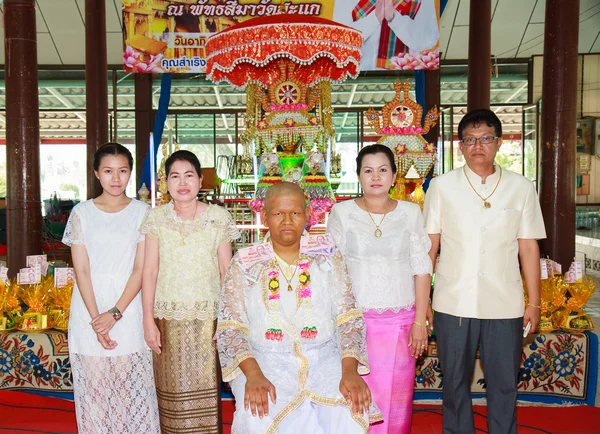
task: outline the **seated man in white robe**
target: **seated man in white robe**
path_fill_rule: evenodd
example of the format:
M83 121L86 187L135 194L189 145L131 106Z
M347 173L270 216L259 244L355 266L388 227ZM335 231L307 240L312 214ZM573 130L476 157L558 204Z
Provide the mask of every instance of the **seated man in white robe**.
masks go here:
M321 434L360 434L368 432L369 423L381 418L381 414L372 402L370 391L360 375L369 373L365 339L365 326L361 311L357 307L343 259L327 235L317 243L316 237L302 236L308 215L304 193L297 185L289 183L281 183L268 188L262 219L270 231L262 244L240 250L233 259L223 284L217 331L217 342L224 380L230 383L236 402L232 434L298 433Z

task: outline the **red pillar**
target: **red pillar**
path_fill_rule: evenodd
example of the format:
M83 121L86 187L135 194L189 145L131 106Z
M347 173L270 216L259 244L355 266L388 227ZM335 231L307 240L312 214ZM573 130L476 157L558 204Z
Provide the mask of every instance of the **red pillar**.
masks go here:
M575 198L577 91L579 2L568 0L546 0L543 70L542 100L541 165L540 200L548 238L541 242L541 252L560 263L566 270L575 257Z
M93 155L97 148L109 140L108 111L108 83L106 37L106 17L105 0L85 0L85 19L86 27L85 31L86 73L86 109L87 175L87 198L97 197L102 191L93 171Z
M134 74L135 88L135 122L136 152L135 156L136 160L136 185L139 189L145 159L148 153L149 147L149 136L153 128L152 109L152 83L151 74L146 74L138 73ZM150 185L146 187L150 190Z
M468 61L468 82L467 107L468 111L490 107L490 92L491 38L491 0L471 0L470 5L469 28Z
M4 0L4 7L6 74L6 136L7 168L7 256L10 275L14 276L20 269L26 266L25 259L26 255L42 254L41 241L42 222L41 209L39 144L40 146L36 26L35 0Z

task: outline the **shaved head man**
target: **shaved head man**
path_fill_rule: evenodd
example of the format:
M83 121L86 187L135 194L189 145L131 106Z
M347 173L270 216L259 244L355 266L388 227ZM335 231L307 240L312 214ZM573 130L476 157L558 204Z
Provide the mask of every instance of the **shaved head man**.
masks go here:
M360 375L368 372L364 320L356 304L343 259L335 250L321 248L330 238L321 234L321 245L310 237L302 242L309 211L303 190L295 184L284 182L270 187L266 194L262 219L269 232L262 244L242 249L236 253L223 284L217 334L217 339L224 380L230 382L236 401L232 432L251 434L275 433L350 434L368 433L368 424L382 416L372 402L370 391ZM320 250L301 249L301 246L319 246Z

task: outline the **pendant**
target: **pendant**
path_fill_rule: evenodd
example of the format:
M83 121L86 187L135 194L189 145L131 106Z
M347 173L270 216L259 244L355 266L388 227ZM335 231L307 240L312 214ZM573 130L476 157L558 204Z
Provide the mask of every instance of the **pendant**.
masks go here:
M484 207L487 209L491 208L491 204L487 201L484 201Z
M288 283L288 292L292 292L293 290L292 286L290 286L292 285Z
M382 232L378 227L374 232L374 234L376 238L380 238L382 236Z

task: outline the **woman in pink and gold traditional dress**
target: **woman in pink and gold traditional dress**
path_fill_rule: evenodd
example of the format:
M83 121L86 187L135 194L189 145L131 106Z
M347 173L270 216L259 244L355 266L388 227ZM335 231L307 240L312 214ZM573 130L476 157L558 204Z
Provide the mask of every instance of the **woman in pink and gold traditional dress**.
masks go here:
M363 310L367 328L367 347L371 373L363 377L371 390L374 401L383 413L384 422L372 425L370 432L376 434L409 434L411 430L413 390L415 377L416 359L426 350L428 335L426 318L427 314L432 268L431 260L428 254L431 245L419 206L410 202L398 201L389 198L389 191L396 177L396 166L393 152L383 145L371 145L362 149L357 156L357 171L364 194L361 198L336 204L329 215L328 229L346 260L359 307Z

